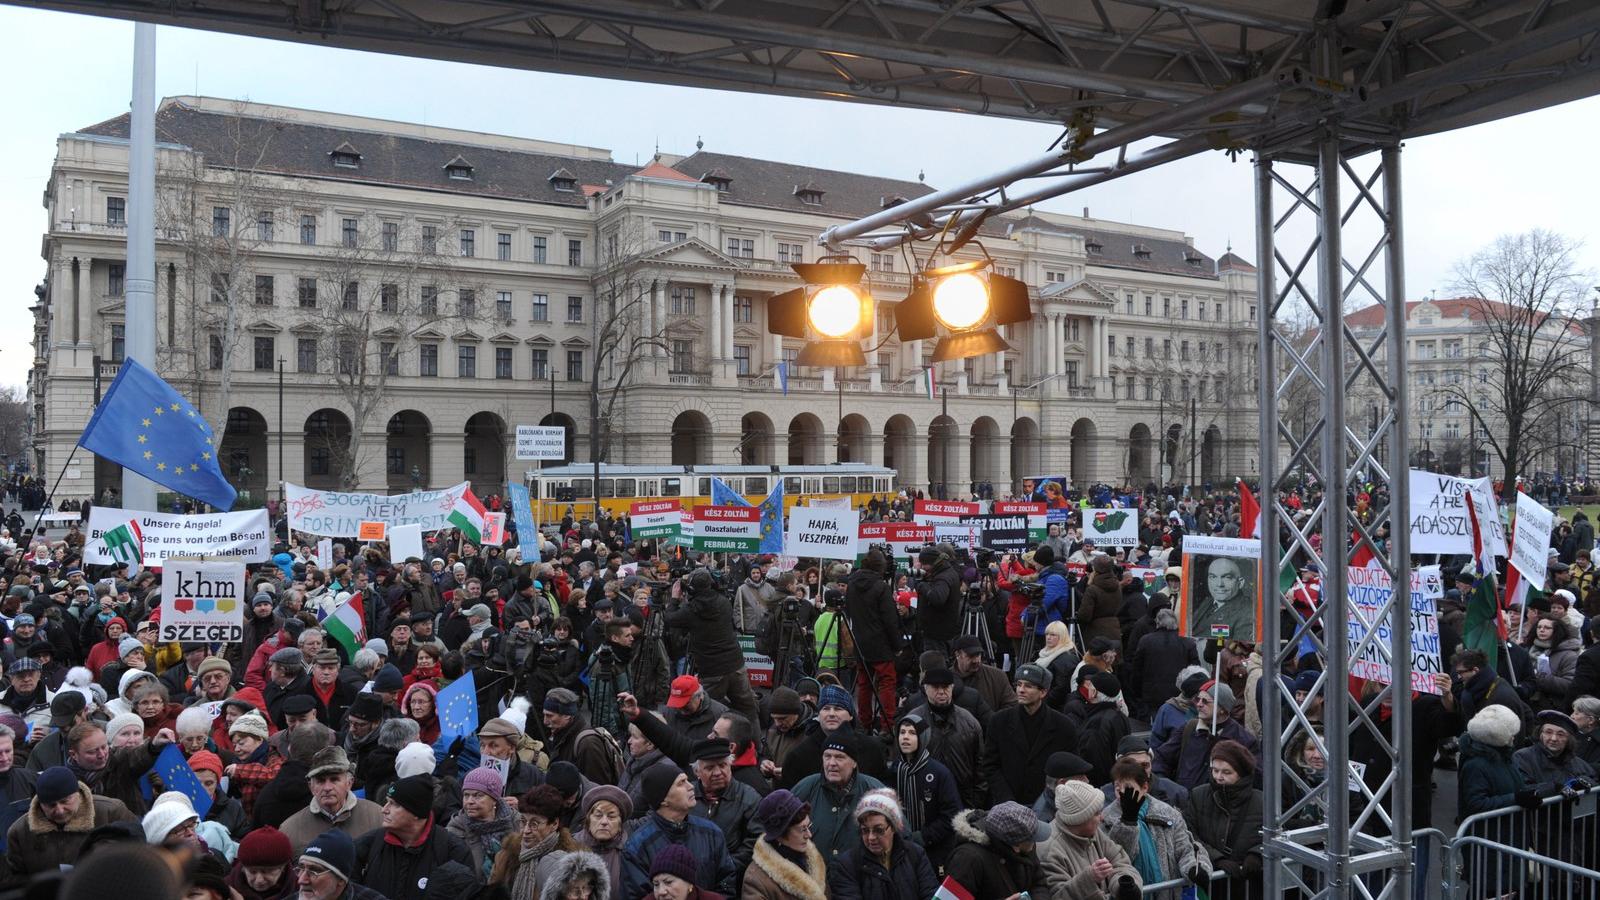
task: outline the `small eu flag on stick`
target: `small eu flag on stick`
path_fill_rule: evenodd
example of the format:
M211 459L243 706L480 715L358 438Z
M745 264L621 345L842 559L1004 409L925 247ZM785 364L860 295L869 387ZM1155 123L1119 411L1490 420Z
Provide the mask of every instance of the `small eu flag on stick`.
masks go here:
M437 694L441 737L476 734L479 712L474 673L469 670L464 676L454 681Z

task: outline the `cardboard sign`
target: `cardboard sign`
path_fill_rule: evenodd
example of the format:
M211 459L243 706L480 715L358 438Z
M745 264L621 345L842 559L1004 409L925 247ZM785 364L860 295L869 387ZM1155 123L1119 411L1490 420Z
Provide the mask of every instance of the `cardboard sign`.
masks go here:
M1137 508L1130 509L1112 508L1100 509L1084 509L1083 535L1085 539L1093 541L1097 547L1133 547L1139 544L1139 516Z
M1508 547L1491 481L1488 477L1473 480L1412 469L1409 473L1409 495L1410 549L1413 554L1471 555L1473 551L1472 531L1465 504L1465 494L1469 489L1472 493L1478 521L1491 551L1498 557L1507 557Z
M364 521L359 524L357 531L357 539L364 542L376 542L385 540L387 533L387 523L380 521Z
M859 515L851 508L838 509L823 507L797 507L790 511L788 529L785 534L784 551L786 555L844 560L854 559L857 554Z
M317 560L317 567L325 571L331 570L333 563L332 538L323 538L318 541L316 548Z
M174 556L232 556L251 562L263 562L269 560L274 539L266 511L262 509L199 515L179 515L95 506L90 511L83 552L85 563L110 565L120 562L134 563L133 554L141 555L143 566L162 566L165 559Z
M392 560L399 561L414 558L421 559L425 558L422 537L422 527L416 524L394 526L390 534L390 555Z
M1546 590L1548 554L1554 523L1554 514L1520 490L1517 495L1516 514L1512 535L1510 562L1528 581L1531 586L1540 590Z
M159 631L159 642L234 643L243 641L244 608L248 605L245 593L245 561L237 559L205 560L183 557L169 557L164 564L162 582L162 614Z
M1378 566L1356 567L1348 568L1348 646L1351 676L1388 684L1394 679L1389 654L1391 636L1387 621L1377 621L1380 611L1393 595L1393 583L1387 572ZM1443 595L1443 578L1439 565L1412 569L1409 602L1411 625L1410 645L1413 690L1433 694L1441 693L1433 677L1444 671L1438 624L1437 604ZM1360 646L1374 628L1377 632L1370 643Z
M1253 561L1228 555L1190 553L1189 538L1185 538L1182 585L1184 600L1180 614L1181 632L1192 637L1213 638L1222 635L1238 641L1255 642L1258 632L1258 602L1257 583L1258 565Z
M485 525L480 542L481 546L499 546L503 545L505 538L506 513L502 512L486 512L484 518Z
M515 449L515 457L519 460L564 460L566 456L566 430L564 426L540 426L518 425L516 430Z
M749 506L697 506L694 510L695 525L691 545L695 550L746 553L754 553L759 551L761 539L761 511L759 507Z

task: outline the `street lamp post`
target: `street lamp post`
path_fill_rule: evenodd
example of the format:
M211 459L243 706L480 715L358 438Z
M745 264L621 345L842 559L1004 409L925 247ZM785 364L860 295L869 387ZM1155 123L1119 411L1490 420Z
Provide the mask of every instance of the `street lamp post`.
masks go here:
M284 408L285 386L285 371L286 359L281 355L278 361L278 408L277 412L278 430L278 482L280 486L280 501L283 495L283 485L285 478L284 434L285 429Z
M1029 391L1040 388L1046 383L1059 378L1064 377L1065 373L1054 373L1022 387L1012 386L1013 402L1013 419L1012 432L1014 438L1016 425L1018 418L1018 394L1022 391ZM1043 442L1044 438L1043 419L1045 408L1042 395L1037 399L1039 416L1038 431L1036 438L1036 466L1038 470L1037 475L1045 475L1043 464ZM1017 481L1018 473L1012 472L1013 484Z

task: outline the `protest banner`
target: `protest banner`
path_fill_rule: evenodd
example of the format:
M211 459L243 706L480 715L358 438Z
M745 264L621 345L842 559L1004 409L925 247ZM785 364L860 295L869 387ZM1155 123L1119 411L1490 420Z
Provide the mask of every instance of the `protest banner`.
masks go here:
M1231 538L1200 535L1185 535L1182 539L1182 550L1184 554L1259 559L1261 547L1258 538Z
M934 541L934 527L906 522L881 522L877 523L861 523L859 533L857 559L859 563L867 550L874 544L884 544L888 545L892 567L905 568L912 564L923 546Z
M466 481L447 489L419 491L395 495L315 490L285 482L285 495L290 529L305 533L333 537L357 537L360 524L366 521L381 521L391 528L404 524L418 524L424 533L452 527L446 520L456 501L470 486Z
M1387 684L1393 681L1392 665L1387 653L1392 638L1387 618L1378 622L1380 612L1393 595L1393 583L1387 572L1375 565L1348 568L1347 605L1348 647L1351 676ZM1444 672L1438 625L1438 603L1443 595L1443 578L1439 565L1415 568L1410 572L1409 613L1411 620L1410 648L1413 690L1437 695L1441 692L1434 680L1435 675Z
M364 542L378 542L386 540L388 531L387 523L380 521L364 521L358 524L357 539Z
M695 550L745 553L754 553L759 551L761 536L760 508L752 506L696 506L693 515L695 526L690 545Z
M990 515L964 516L959 524L978 528L977 547L1004 553L1021 553L1026 551L1029 541L1028 517L1024 515Z
M1516 516L1512 533L1512 545L1510 549L1510 564L1515 566L1533 588L1544 591L1549 559L1548 554L1554 522L1554 513L1520 491L1517 495Z
M197 515L179 515L95 506L91 508L83 551L84 563L107 565L134 561L129 557L137 551L144 566L162 566L165 559L174 556L232 556L252 563L270 560L273 536L265 509Z
M1470 489L1476 508L1477 518L1492 552L1500 558L1508 555L1507 540L1490 478L1469 479L1412 469L1409 473L1409 495L1410 549L1413 554L1471 555L1473 551L1472 531L1465 505L1465 494Z
M630 505L629 512L631 534L634 540L660 539L666 542L674 541L680 534L683 510L679 501L675 500L638 501Z
M1139 517L1137 509L1104 508L1084 510L1083 536L1086 541L1093 541L1097 547L1133 547L1139 544Z
M773 680L775 665L772 659L755 651L755 636L740 634L739 641L750 685L754 687L770 688L774 687Z
M806 506L812 508L839 509L852 509L850 498L846 497L830 498L808 498L806 502Z
M785 555L826 559L850 560L856 557L858 535L859 517L855 511L847 507L843 509L808 507L796 507L790 511L783 549Z
M538 547L539 542L536 516L527 486L519 483L509 483L506 490L507 506L512 512L518 535L519 546Z
M1134 582L1140 584L1146 597L1150 597L1164 589L1165 585L1164 571L1160 568L1132 567L1127 570Z
M506 512L486 512L484 516L484 530L480 542L481 546L503 546L505 538Z
M923 500L914 500L913 521L918 524L927 525L940 523L953 524L959 521L961 517L981 514L980 504L974 502Z
M518 425L515 438L515 458L519 460L566 460L566 430L564 426L540 426Z
M1044 502L1021 501L996 501L991 504L990 513L997 515L1025 515L1029 534L1028 541L1031 545L1042 543L1048 536L1048 507Z
M677 538L672 542L679 546L692 548L696 523L693 509L684 509L680 514L680 526Z
M981 546L982 528L975 524L945 523L932 524L934 542L938 544L949 544L958 550L970 552Z
M162 614L159 631L159 642L218 643L237 643L243 640L244 609L247 604L245 592L245 561L237 558L203 560L190 557L171 556L165 560L162 581Z

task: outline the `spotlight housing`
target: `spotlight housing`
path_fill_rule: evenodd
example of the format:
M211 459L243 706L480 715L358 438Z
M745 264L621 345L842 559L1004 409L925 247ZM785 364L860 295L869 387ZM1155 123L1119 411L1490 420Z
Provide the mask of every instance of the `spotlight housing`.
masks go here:
M849 367L866 365L866 356L859 343L871 333L874 307L870 291L861 282L867 267L847 256L825 257L817 263L796 263L791 267L806 283L804 287L773 296L768 302L768 329L770 333L807 340L795 361L802 366Z
M902 341L940 338L930 358L935 362L964 359L1009 350L1009 346L997 331L998 326L1028 320L1031 316L1027 287L1021 280L994 273L991 259L986 258L976 261L928 268L914 277L911 291L895 309L897 330Z

